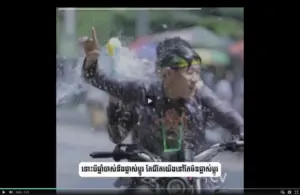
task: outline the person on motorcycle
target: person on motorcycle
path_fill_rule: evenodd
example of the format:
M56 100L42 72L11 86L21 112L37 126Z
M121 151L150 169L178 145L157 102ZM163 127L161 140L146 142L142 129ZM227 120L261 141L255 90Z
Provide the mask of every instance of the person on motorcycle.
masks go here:
M172 153L178 155L182 150L184 155L181 160L184 161L192 161L192 156L197 154L204 150L207 146L205 138L205 127L207 120L207 113L213 113L213 117L216 122L228 130L234 135L243 135L244 121L242 117L233 109L227 104L218 99L211 89L204 85L199 75L201 59L188 42L178 37L166 39L158 44L156 49L157 57L157 71L160 76L156 81L148 85L142 83L126 81L119 81L108 76L96 67L100 66L97 60L100 54L95 28L92 28L92 38L83 38L81 39L85 52L85 60L83 64L83 76L86 81L96 87L121 100L126 104L134 103L138 108L138 122L135 128L138 128L138 145L146 149L152 153L160 156L168 161L179 160L167 154ZM126 133L114 132L110 131L110 137L119 136L120 141L125 138Z

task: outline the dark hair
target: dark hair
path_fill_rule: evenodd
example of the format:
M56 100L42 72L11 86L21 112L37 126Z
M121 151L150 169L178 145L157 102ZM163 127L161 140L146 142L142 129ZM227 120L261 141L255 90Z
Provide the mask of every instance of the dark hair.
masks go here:
M157 45L156 50L157 59L156 64L160 67L175 67L179 63L178 58L179 57L182 59L186 60L189 65L191 65L193 59L194 60L199 60L201 63L201 58L187 41L179 37L175 37L171 38L168 38L158 43L158 47Z

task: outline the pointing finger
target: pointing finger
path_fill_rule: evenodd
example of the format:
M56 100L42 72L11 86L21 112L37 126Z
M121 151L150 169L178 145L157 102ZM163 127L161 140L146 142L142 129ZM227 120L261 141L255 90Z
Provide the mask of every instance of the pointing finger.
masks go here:
M92 39L94 40L94 44L95 43L97 48L99 48L99 43L97 38L97 34L95 29L96 28L92 27Z

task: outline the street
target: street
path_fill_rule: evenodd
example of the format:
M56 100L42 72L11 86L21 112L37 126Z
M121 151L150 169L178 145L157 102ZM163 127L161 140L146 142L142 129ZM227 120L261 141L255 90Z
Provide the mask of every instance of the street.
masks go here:
M108 138L105 130L97 132L92 131L87 117L83 108L79 109L73 109L69 110L59 109L57 111L57 123L56 127L57 135L57 178L57 188L66 188L70 189L79 188L93 188L106 189L113 188L113 183L116 178L81 178L78 174L78 164L81 162L87 162L96 161L89 157L89 153L93 151L110 151L113 149L114 145ZM222 172L227 173L227 176L224 183L224 188L243 188L243 156L229 153L220 153L213 161L221 162L222 166ZM112 159L104 159L100 161L112 161Z

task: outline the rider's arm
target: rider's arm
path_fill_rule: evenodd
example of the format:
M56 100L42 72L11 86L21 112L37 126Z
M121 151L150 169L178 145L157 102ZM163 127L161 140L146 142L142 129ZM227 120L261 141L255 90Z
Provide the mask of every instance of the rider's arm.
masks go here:
M232 132L230 133L237 134L242 133L244 128L244 120L240 115L240 114L233 109L230 105L220 100L214 93L211 89L204 85L203 85L198 92L198 96L201 100L204 105L205 106L209 108L214 114L214 118L217 123L223 127Z
M108 122L107 127L108 133L110 140L116 144L118 144L124 141L132 128L131 128L133 125L133 121L131 120L120 120L123 116L125 111L122 105L115 101L110 101L108 106L107 109L107 114Z
M95 87L105 91L106 92L110 95L127 103L133 102L142 104L146 103L146 91L143 85L138 84L137 82L123 81L122 82L115 79L107 76L104 72L98 71L97 70L97 63L99 62L96 62L90 66L85 66L86 60L85 58L83 65L83 76L86 81L91 84Z

